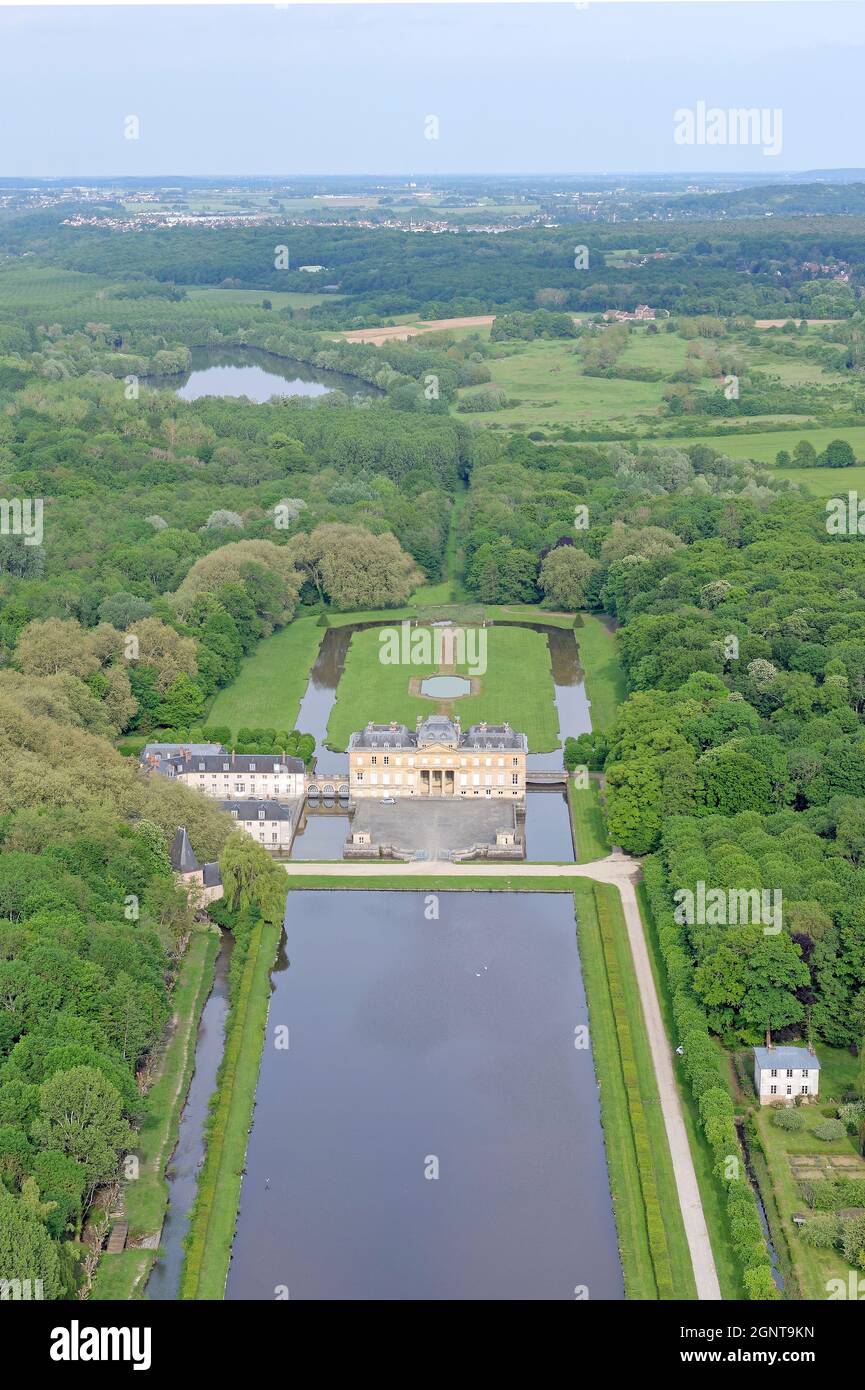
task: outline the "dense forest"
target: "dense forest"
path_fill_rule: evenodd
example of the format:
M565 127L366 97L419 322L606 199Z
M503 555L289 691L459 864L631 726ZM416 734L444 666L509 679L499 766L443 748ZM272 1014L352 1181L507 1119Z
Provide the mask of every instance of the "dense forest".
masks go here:
M257 289L309 291L311 277L298 269L303 264L322 265L341 297L310 310L311 317L329 325L369 324L377 317L416 311L428 318L534 308L536 293L550 287L565 292L564 308L579 312L629 307L643 301L678 314L843 317L854 311L856 284L865 268L865 224L861 216L821 216L818 227L809 219L776 217L769 232L762 217L732 223L675 221L627 226L592 224L525 227L502 234L440 235L383 228L270 226L222 230L216 237L208 229L178 228L122 234L108 229L65 226L63 216L44 213L37 217L8 217L0 223L0 254L37 256L43 263L105 277L136 298L135 282L152 282L167 294L172 286L249 286ZM852 269L850 283L816 277L807 265L839 261ZM629 254L618 254L624 242Z

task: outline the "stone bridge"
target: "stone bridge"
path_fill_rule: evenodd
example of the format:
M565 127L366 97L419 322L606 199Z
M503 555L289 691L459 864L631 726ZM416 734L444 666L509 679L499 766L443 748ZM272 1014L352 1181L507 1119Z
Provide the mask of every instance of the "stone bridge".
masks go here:
M538 770L526 769L526 786L540 786L555 785L566 786L568 781L568 773L564 770Z
M349 797L348 773L316 774L307 780L306 793L309 800L314 803L323 800L337 800L348 801Z

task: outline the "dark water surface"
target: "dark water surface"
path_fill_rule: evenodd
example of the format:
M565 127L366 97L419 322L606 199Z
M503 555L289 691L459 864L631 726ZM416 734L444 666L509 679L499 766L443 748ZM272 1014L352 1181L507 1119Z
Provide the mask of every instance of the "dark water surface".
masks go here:
M173 390L179 398L190 401L206 396L244 396L257 403L264 403L274 396L298 396L317 397L338 389L349 396L380 397L382 393L358 378L317 368L258 349L229 347L216 349L193 349L191 353L191 370L185 374L148 378L148 384Z
M198 1172L204 1153L203 1131L208 1115L208 1104L216 1084L216 1076L223 1054L225 1020L228 1009L228 974L234 938L223 933L216 961L213 988L202 1011L197 1035L194 1072L179 1127L178 1143L168 1165L169 1204L160 1242L163 1252L153 1267L146 1289L147 1298L153 1299L176 1300L179 1295L180 1278L184 1255L183 1240L187 1232L189 1213L195 1197Z
M272 1299L285 1289L292 1300L574 1299L576 1286L587 1286L591 1299L624 1297L599 1118L597 1087L591 1053L574 1047L574 1029L587 1020L570 894L440 893L438 920L427 920L422 892L298 891L288 895L285 953L277 964L227 1293L230 1299ZM274 1046L276 1026L289 1026L289 1050ZM438 1179L425 1178L434 1158L440 1167Z
M525 808L525 822L526 860L532 862L566 862L574 860L574 850L569 808L564 787L551 787L527 789Z

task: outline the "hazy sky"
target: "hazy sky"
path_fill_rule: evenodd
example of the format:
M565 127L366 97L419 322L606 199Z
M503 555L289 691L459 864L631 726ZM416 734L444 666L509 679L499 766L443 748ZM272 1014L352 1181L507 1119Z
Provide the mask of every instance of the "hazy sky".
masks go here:
M861 0L743 3L425 5L0 8L0 175L391 173L760 170L865 166L865 5ZM754 147L677 145L673 138L675 109L695 107L702 100L710 107L780 108L784 114L782 152L773 158ZM140 139L124 139L124 117L139 117ZM439 139L425 139L425 119L438 117Z

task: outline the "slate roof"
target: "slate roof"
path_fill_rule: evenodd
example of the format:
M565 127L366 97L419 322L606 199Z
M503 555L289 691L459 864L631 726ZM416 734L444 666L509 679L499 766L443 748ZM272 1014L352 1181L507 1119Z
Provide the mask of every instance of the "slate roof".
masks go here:
M267 821L281 820L290 822L292 818L291 808L269 800L257 799L247 799L243 800L224 800L219 803L222 809L230 813L236 812L238 820L254 820L263 819ZM260 810L265 812L263 818L259 814Z
M405 724L368 724L366 728L350 735L349 749L414 749L436 744L469 750L501 750L528 751L526 735L514 730L507 724L496 725L480 724L471 726L465 733L461 733L459 724L444 715L431 715L419 722L417 731L411 731Z
M434 714L428 716L419 722L415 737L415 744L419 747L426 746L432 743L440 743L456 747L458 745L460 733L458 724L445 715Z
M185 827L178 827L169 851L169 858L172 869L177 873L183 874L193 872L200 868L192 847Z
M175 743L153 742L145 745L139 756L139 761L146 762L151 757L155 757L161 760L167 757L180 757L184 752L194 756L224 753L223 745L216 743Z
M169 776L202 772L209 773L250 774L253 770L258 773L284 772L289 773L304 773L303 760L293 757L284 757L280 754L237 754L232 757L231 753L224 752L215 754L207 754L190 757L170 757L166 761L170 769Z
M806 1047L782 1046L772 1048L754 1047L754 1055L761 1070L778 1069L801 1069L820 1070L820 1063L818 1057Z
M221 886L222 882L220 868L218 862L207 862L203 867L203 887L212 887Z
M404 724L397 724L393 727L389 724L375 724L369 723L364 730L350 734L349 748L402 748L415 747L417 742L416 735Z
M473 725L460 739L460 748L487 750L505 749L528 752L527 737L524 733L513 730L508 724L498 725L481 725Z

